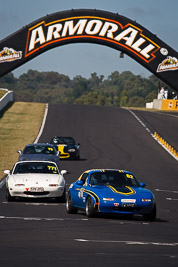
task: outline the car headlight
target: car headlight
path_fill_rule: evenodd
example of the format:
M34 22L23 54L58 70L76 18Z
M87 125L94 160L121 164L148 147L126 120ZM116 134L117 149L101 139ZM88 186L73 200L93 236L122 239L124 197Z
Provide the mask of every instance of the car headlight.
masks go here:
M114 201L114 198L103 198L103 201Z
M152 202L152 199L142 199L142 202Z
M68 148L68 152L75 152L75 149L73 148L69 149Z

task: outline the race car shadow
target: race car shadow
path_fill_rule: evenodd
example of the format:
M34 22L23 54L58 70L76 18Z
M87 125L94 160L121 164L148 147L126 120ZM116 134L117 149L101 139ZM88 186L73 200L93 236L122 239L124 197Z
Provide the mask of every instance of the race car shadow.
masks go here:
M53 203L51 204L57 203L55 204L62 203L65 205L65 202L67 202L62 199L55 200L57 199L54 198L38 198L40 199L34 198L27 198L17 197L12 201L8 201L8 203L34 203L39 204L37 203L44 204L46 203L47 204Z
M166 220L162 220L164 219L157 218L153 221L147 220L144 219L142 215L119 215L111 214L107 215L109 214L105 215L101 214L99 216L100 218L111 219L120 220L127 221L131 221L146 222L144 223L149 222L147 223L152 222L163 222L161 223L165 222L163 223L169 222Z
M60 161L77 161L75 162L80 161L85 161L88 159L82 158L77 159L71 158L60 158Z
M112 220L129 221L141 222L148 223L152 222L153 223L168 223L169 221L163 219L157 218L153 221L145 220L142 215L126 215L110 214L98 214L88 219L104 219L108 220L108 219ZM86 217L85 212L82 211L78 211L78 215L85 215Z

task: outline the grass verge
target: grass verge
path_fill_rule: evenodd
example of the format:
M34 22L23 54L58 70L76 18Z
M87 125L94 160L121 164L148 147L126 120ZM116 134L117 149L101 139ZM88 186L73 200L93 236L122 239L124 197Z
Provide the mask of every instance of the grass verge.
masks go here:
M0 99L8 92L4 90L3 90L0 89Z
M153 112L165 112L168 113L166 112L173 113L178 113L178 110L168 110L154 109L145 108L137 107L122 107L124 108L132 110L148 111Z
M3 115L0 119L0 153L1 157L0 164L0 179L1 181L5 173L3 173L5 169L11 169L16 161L18 160L18 154L16 151L19 149L23 149L26 144L34 141L38 134L43 118L45 110L46 105L42 103L15 102Z

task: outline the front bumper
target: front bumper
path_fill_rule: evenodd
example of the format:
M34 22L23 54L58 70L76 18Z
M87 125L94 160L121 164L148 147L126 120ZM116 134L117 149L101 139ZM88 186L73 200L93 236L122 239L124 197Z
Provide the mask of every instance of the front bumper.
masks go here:
M9 189L8 189L11 196L13 197L30 198L51 198L62 197L63 193L64 193L65 187L61 186L58 186L54 188L52 187L46 187L41 191L32 192L30 189L31 188L22 187L18 188L16 187L12 187Z
M149 203L144 203L133 205L129 205L123 206L122 204L118 203L103 203L98 206L98 209L96 206L96 210L97 208L99 212L104 213L121 214L125 215L130 214L134 215L135 214L142 214L140 215L148 214L153 210L154 204L153 202Z
M73 148L71 149L64 145L65 146L59 145L58 146L58 151L60 152L60 156L58 156L62 159L63 158L70 158L77 159L75 158L79 157L79 152L75 147L75 149ZM75 150L73 151L67 151L69 150Z

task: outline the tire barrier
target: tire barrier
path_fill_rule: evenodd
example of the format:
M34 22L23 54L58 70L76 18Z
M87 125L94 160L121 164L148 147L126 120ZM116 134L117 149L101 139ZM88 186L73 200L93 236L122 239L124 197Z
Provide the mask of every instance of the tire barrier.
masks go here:
M156 132L154 132L154 137L167 151L174 157L178 160L178 153L175 148L170 145L167 141Z
M159 136L157 132L155 132L153 133L147 126L133 111L128 109L129 108L123 108L125 109L131 113L136 119L145 129L151 136L154 140L158 142L170 155L178 161L178 152L170 145L160 136Z

